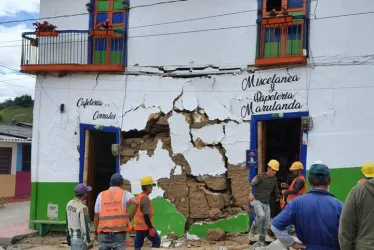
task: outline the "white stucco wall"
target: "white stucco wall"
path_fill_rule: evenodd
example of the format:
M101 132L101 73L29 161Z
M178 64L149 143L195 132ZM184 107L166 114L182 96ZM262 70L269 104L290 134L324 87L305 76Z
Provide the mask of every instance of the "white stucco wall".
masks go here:
M374 36L374 14L348 15L354 13L374 11L374 7L369 0L350 1L346 0L321 1L312 1L312 15L310 38L310 58L307 66L257 70L254 74L254 80L273 78L274 74L281 77L297 77L289 83L275 83L273 93L270 85L247 88L244 80L253 75L249 72L221 75L214 75L223 72L213 68L205 69L204 74L212 73L209 78L197 78L181 79L157 76L105 75L87 74L75 74L60 78L50 76L38 77L35 98L33 143L38 146L32 148L33 159L32 176L33 181L58 182L78 182L79 164L79 154L77 150L79 143L79 123L85 123L119 127L124 131L144 129L150 114L160 112L167 113L173 110L173 102L182 94L174 105L180 109L193 110L198 107L204 110L211 120L227 120L218 125L190 130L183 116L174 112L169 120L173 154L182 153L190 163L193 174L220 174L225 171L221 156L217 151L211 148L195 149L191 143L190 134L212 144L220 142L226 150L226 155L230 164L239 164L245 162L245 150L249 148L251 114L242 113L248 103L254 102L254 110L263 105L256 102L255 95L259 90L264 95L288 92L289 99L276 101L281 104L294 102L293 109L286 112L308 111L314 122L314 128L309 133L307 159L307 166L317 160L321 160L333 168L357 166L372 158L371 142L374 138L373 121L371 100L374 93L373 46L370 38ZM207 19L141 28L135 27L172 21L257 9L257 0L233 0L229 2L221 0L189 0L184 2L131 9L129 24L128 71L133 72L139 69L146 71L151 69L133 66L195 67L203 65L241 68L254 63L256 40L256 11ZM168 177L171 169L175 167L167 152L159 144L152 158L141 152L138 161L132 160L122 167L122 173L137 184L142 173L151 173L155 178ZM85 11L85 3L77 1L41 0L41 16L60 15ZM54 19L53 23L61 29L88 29L88 16L84 15L66 19ZM76 106L79 98L102 101L102 106ZM115 119L93 119L95 111L115 115ZM218 30L169 35L156 35L163 33L171 33L214 28ZM161 2L154 0L139 0L131 6ZM67 112L60 113L59 106L63 102ZM249 26L240 28L218 29L229 26ZM274 112L256 109L261 114ZM154 68L152 73L163 73ZM191 74L201 72L192 69ZM163 194L160 189L155 194Z

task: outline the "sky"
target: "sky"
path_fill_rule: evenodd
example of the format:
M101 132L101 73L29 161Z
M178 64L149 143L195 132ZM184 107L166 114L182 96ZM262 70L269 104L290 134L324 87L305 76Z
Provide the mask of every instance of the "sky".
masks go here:
M24 94L28 94L34 97L35 77L17 72L20 70L21 54L21 33L34 30L32 26L33 21L19 22L9 23L5 24L4 22L15 21L19 20L39 18L39 4L40 0L1 0L0 11L0 101L1 101L11 98L11 99ZM8 68L1 67L3 66Z

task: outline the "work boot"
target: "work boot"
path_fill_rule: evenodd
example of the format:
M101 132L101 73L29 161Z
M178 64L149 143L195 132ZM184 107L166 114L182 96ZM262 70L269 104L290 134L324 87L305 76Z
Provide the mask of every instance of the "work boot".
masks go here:
M262 235L259 236L259 241L258 242L260 247L264 247L265 245L265 240L266 236Z
M267 249L265 248L266 246L264 242L257 241L259 242L257 242L250 247L251 250L258 250L262 249L260 250Z
M255 233L252 231L251 230L248 234L249 241L249 245L253 245L256 241L255 237Z

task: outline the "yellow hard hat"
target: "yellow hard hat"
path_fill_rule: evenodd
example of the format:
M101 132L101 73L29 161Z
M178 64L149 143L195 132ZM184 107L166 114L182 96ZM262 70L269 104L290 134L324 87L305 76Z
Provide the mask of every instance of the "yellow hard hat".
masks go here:
M151 185L152 186L156 186L156 184L153 180L151 176L146 176L142 178L141 181L141 186L147 186Z
M303 170L304 167L303 166L302 162L298 161L297 161L295 162L291 165L291 166L289 170L292 171L299 170Z
M374 176L374 163L370 162L367 162L363 164L361 171L364 176L368 178L373 178Z
M269 161L268 166L274 170L277 171L279 171L279 165L280 165L278 161L273 159Z

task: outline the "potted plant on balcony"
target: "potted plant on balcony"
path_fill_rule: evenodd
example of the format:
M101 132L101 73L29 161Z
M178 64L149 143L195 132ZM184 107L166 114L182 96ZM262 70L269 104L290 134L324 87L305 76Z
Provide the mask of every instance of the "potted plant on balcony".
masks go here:
M90 35L94 36L105 37L112 37L116 34L115 33L113 29L113 25L109 20L105 20L107 21L100 23L96 25L96 29L94 29L90 30Z
M34 25L36 30L35 32L37 37L55 36L58 36L58 31L54 30L58 27L54 25L53 25L46 21L45 21L42 23L37 22L33 23L33 27Z

